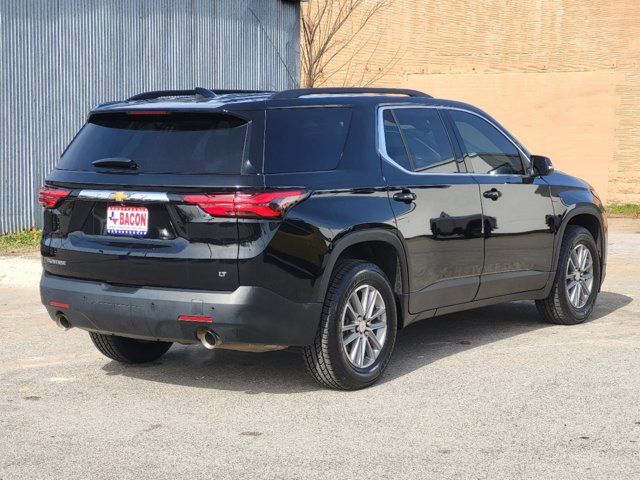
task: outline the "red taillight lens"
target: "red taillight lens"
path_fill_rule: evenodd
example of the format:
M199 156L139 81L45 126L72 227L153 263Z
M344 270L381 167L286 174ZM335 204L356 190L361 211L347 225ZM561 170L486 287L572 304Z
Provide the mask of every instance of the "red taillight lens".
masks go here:
M239 193L236 195L235 204L236 215L242 217L280 218L291 207L302 200L307 197L307 192L299 190L294 191L278 192L269 192L254 194L249 194Z
M188 195L184 196L184 202L197 205L210 215L219 217L234 216L235 202L235 194L199 194L195 195Z
M185 195L183 198L186 203L195 204L211 215L219 217L264 218L281 218L288 209L308 196L308 192L301 190L294 190L290 191L281 191L254 193L210 194Z
M66 189L49 186L45 185L40 188L38 199L39 203L45 208L54 208L70 195L71 191Z

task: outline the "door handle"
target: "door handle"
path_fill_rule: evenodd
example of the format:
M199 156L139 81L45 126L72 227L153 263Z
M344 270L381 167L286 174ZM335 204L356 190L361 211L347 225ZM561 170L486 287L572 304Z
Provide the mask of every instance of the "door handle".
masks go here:
M491 188L493 189L483 192L483 196L494 201L499 200L497 199L501 197L501 192L496 189L497 188Z
M409 191L401 191L403 192L398 192L393 195L394 200L399 202L410 203L416 199L417 198L416 194L413 193Z

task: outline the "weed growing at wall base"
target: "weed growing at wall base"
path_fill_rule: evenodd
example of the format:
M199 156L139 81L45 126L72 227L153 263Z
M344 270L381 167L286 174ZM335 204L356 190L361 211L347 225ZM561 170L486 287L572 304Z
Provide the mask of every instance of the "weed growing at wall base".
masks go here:
M640 204L614 204L606 207L606 211L609 216L620 216L634 218L640 218Z
M42 232L38 229L31 229L29 230L25 230L15 233L0 235L0 254L5 253L14 253L28 251L33 251L38 249Z

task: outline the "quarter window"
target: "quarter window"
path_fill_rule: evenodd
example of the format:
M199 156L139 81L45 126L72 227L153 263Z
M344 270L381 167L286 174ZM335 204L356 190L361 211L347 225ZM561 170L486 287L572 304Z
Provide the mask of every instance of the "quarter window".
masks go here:
M475 173L494 174L524 174L524 169L520 155L516 147L502 133L489 123L476 115L451 109L450 114L458 130L466 152L466 157Z
M399 164L415 171L421 171L433 173L458 173L458 167L448 135L439 113L436 109L426 108L399 108L392 111L387 109L384 114L385 130L385 137L388 155ZM393 126L394 115L396 127ZM410 167L404 166L408 162Z
M340 107L306 107L302 108L287 108L268 110L267 115L264 173L286 173L299 172L326 171L335 169L341 159L350 124L351 114L351 109Z

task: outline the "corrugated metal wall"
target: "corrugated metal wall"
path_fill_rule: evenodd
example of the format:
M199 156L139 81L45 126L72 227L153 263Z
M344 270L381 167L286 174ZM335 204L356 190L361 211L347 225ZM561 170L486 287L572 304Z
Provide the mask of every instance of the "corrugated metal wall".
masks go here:
M192 87L262 89L283 89L292 87L298 76L299 4L280 0L0 0L0 234L40 225L41 212L36 200L37 191L44 177L83 122L90 107L102 102L126 97L144 90Z

